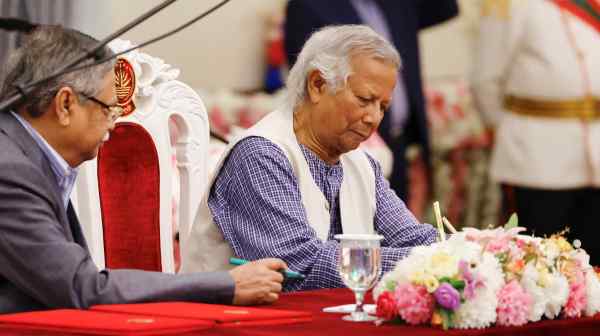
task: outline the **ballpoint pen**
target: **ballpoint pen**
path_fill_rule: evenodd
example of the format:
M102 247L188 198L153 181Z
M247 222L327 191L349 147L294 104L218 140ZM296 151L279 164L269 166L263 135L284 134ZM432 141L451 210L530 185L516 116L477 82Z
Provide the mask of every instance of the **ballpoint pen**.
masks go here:
M303 279L306 277L303 274L286 269L280 271L286 278L293 279ZM229 263L232 265L243 265L249 262L249 261L243 259L231 257L230 259L229 257Z

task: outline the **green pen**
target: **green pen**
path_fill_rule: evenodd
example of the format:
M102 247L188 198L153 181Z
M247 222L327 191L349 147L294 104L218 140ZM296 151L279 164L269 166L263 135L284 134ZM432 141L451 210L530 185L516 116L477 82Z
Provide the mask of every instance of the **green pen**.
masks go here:
M305 279L305 275L304 275L300 273L296 272L286 269L287 270L283 270L279 271L287 278L292 279ZM249 262L249 261L243 259L232 257L230 258L229 259L229 263L232 265L243 265Z

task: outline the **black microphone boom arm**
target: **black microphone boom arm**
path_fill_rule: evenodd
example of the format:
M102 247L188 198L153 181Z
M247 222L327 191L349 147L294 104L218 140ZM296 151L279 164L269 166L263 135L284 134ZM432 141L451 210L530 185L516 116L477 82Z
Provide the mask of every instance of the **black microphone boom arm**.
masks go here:
M174 29L126 50L109 57L86 65L76 66L80 63L91 57L95 58L96 52L113 40L149 18L166 7L178 0L167 0L162 3L141 16L101 41L91 50L84 55L69 63L52 74L37 81L23 85L16 85L16 91L12 96L0 103L0 113L3 113L19 104L36 86L63 75L72 72L97 65L108 61L128 52L159 41L176 33L184 29L218 9L231 0L223 0L198 16Z
M95 57L96 53L113 40L154 15L177 0L165 0L165 1L138 17L128 24L107 37L98 43L93 49L88 51L80 57L68 63L63 67L59 69L52 75L34 82L18 86L15 94L1 103L0 106L0 113L3 113L7 110L12 108L18 104L37 86L53 78L57 77L57 74L61 74L65 72L65 70L72 68L91 57Z

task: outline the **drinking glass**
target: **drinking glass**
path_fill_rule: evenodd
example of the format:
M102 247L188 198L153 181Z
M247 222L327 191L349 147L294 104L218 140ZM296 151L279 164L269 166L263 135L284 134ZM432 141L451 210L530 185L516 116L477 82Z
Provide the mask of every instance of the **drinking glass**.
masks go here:
M356 301L355 310L349 315L343 316L343 320L356 322L371 321L377 320L376 318L367 314L363 309L364 298L365 294L375 283L379 275L381 268L380 241L384 236L372 234L341 234L334 237L340 241L338 267L340 275L345 285L354 292Z

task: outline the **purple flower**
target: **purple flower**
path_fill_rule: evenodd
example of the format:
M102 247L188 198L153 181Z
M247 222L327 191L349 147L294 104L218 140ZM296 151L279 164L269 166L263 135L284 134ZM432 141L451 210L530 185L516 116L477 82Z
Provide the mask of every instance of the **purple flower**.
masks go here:
M438 304L442 307L451 310L457 309L460 305L460 294L453 286L448 283L444 282L438 287L434 293L434 296Z

